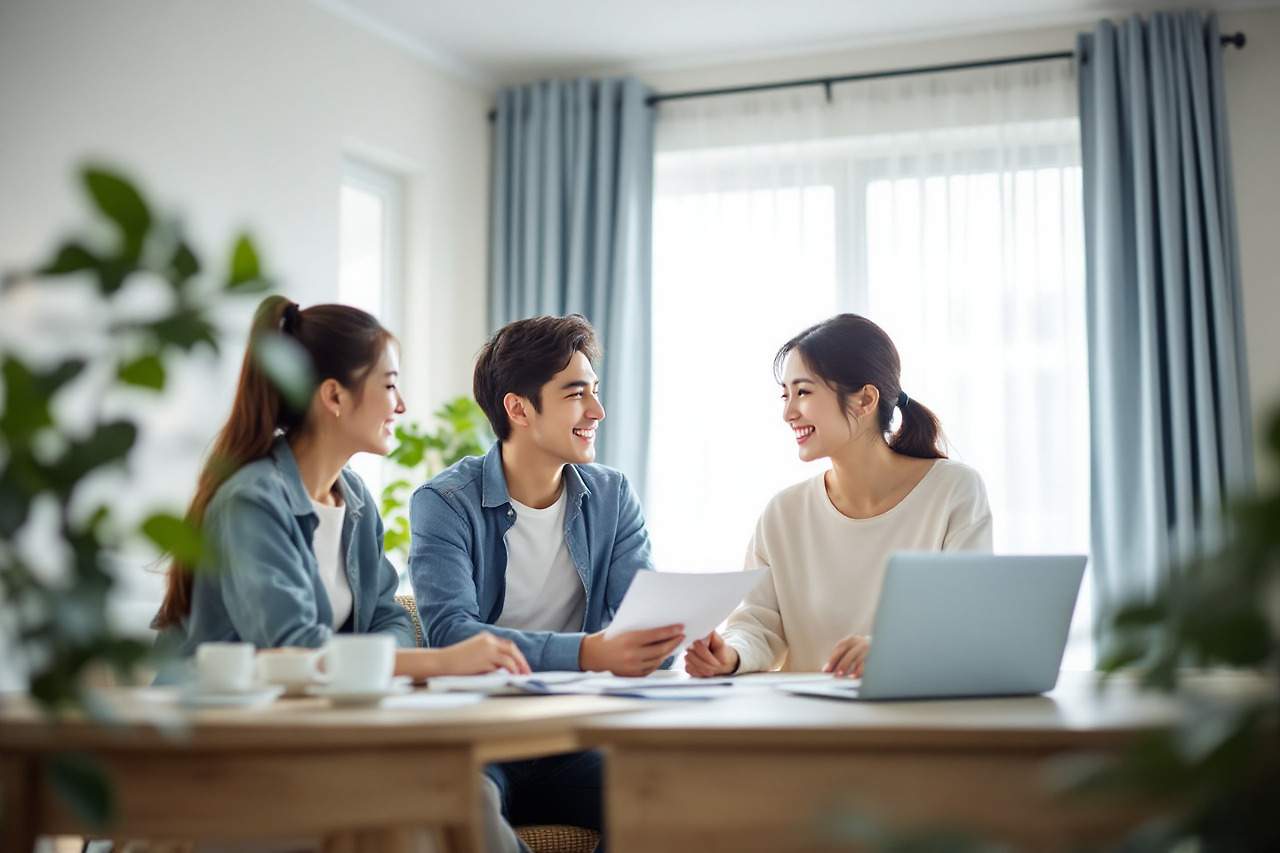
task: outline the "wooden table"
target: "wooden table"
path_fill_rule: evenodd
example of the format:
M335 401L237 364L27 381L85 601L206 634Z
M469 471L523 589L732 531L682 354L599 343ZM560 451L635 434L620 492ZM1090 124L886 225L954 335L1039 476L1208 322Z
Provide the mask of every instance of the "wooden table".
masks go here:
M112 836L157 839L331 836L346 834L361 851L396 849L410 827L435 827L437 841L453 851L481 851L480 772L485 763L550 755L580 749L574 727L589 716L641 707L635 700L587 696L502 697L447 711L380 708L338 709L317 698L284 699L262 709L206 710L181 715L174 706L143 700L135 691L115 690L101 694L126 725L113 730L80 718L49 724L25 697L0 696L0 767L3 811L0 850L29 852L37 835L105 833L85 827L64 809L44 778L43 759L60 750L83 750L99 760L112 780L119 806L119 823L109 831Z
M1078 842L1114 838L1151 814L1151 804L1115 801L1066 802L1058 792L1067 760L1083 751L1115 751L1145 726L1168 726L1179 717L1179 706L1166 698L1140 693L1123 680L1098 695L1093 674L1064 674L1057 689L1048 695L1022 698L866 703L792 696L769 689L744 690L732 697L640 714L622 714L588 722L581 733L586 744L606 747L606 826L612 853L799 850L856 849L847 828L842 838L837 823L854 815L871 818L878 825L911 832L939 826L956 827L976 838L1010 843L1018 850L1062 850ZM1214 680L1214 691L1258 690L1258 680L1228 676Z

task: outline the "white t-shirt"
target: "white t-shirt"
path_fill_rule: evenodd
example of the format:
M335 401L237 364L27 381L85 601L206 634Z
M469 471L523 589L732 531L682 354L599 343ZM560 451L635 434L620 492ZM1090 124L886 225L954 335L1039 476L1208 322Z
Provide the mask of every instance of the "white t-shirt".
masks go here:
M328 596L333 613L334 622L333 627L337 630L346 622L352 610L353 598L347 573L345 556L342 551L342 530L346 509L345 504L340 506L329 506L312 500L312 505L320 520L313 537L313 547L317 559L320 578Z
M586 607L585 587L575 567L566 542L565 523L567 500L566 490L562 488L559 499L546 509L534 509L511 499L516 515L516 522L506 534L507 553L506 590L503 608L495 623L499 627L528 631L576 632L582 631Z
M785 671L818 671L828 661L837 642L852 634L870 634L889 554L899 550L944 551L992 551L992 520L984 485L976 470L953 460L937 460L917 486L892 509L869 519L852 519L840 513L830 501L822 474L783 490L770 501L758 522L746 555L745 568L769 569L729 619L723 637L740 654L739 672L765 671L780 668Z

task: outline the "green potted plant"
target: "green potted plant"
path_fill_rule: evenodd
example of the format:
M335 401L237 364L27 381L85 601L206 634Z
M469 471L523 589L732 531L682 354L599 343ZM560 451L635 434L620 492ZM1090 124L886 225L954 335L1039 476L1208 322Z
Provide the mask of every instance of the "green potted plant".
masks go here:
M381 509L385 526L384 542L385 550L402 569L407 560L410 537L408 502L412 490L456 462L468 456L483 455L494 439L484 413L470 397L459 396L446 402L433 414L437 429L429 432L416 423L396 427L395 435L399 444L388 458L403 470L402 476L385 486L381 498Z

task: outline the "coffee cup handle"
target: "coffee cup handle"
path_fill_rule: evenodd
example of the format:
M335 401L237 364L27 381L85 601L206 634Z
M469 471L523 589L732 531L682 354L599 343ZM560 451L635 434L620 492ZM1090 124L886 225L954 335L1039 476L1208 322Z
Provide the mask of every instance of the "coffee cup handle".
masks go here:
M329 683L331 679L328 673L322 666L325 662L331 648L331 644L327 642L318 649L318 653L313 659L312 664L311 679L315 682L321 684L325 684Z

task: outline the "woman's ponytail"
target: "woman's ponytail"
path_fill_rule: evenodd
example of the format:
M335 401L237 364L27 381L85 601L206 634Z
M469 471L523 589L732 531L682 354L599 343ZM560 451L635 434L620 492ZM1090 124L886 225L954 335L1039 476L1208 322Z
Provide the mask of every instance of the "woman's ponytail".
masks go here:
M945 442L940 423L935 414L928 408L899 390L897 404L900 414L900 423L898 429L888 439L889 447L896 452L908 456L923 458L947 458L944 448Z
M269 454L281 418L282 400L278 389L259 366L254 356L255 347L262 335L281 334L288 314L292 314L296 325L297 305L283 296L273 295L263 300L255 313L230 416L217 436L212 450L198 478L196 490L186 513L187 522L198 527L203 523L207 506L215 493L240 467ZM190 612L194 568L174 555L168 569L165 597L155 619L154 627L161 628L179 624Z

